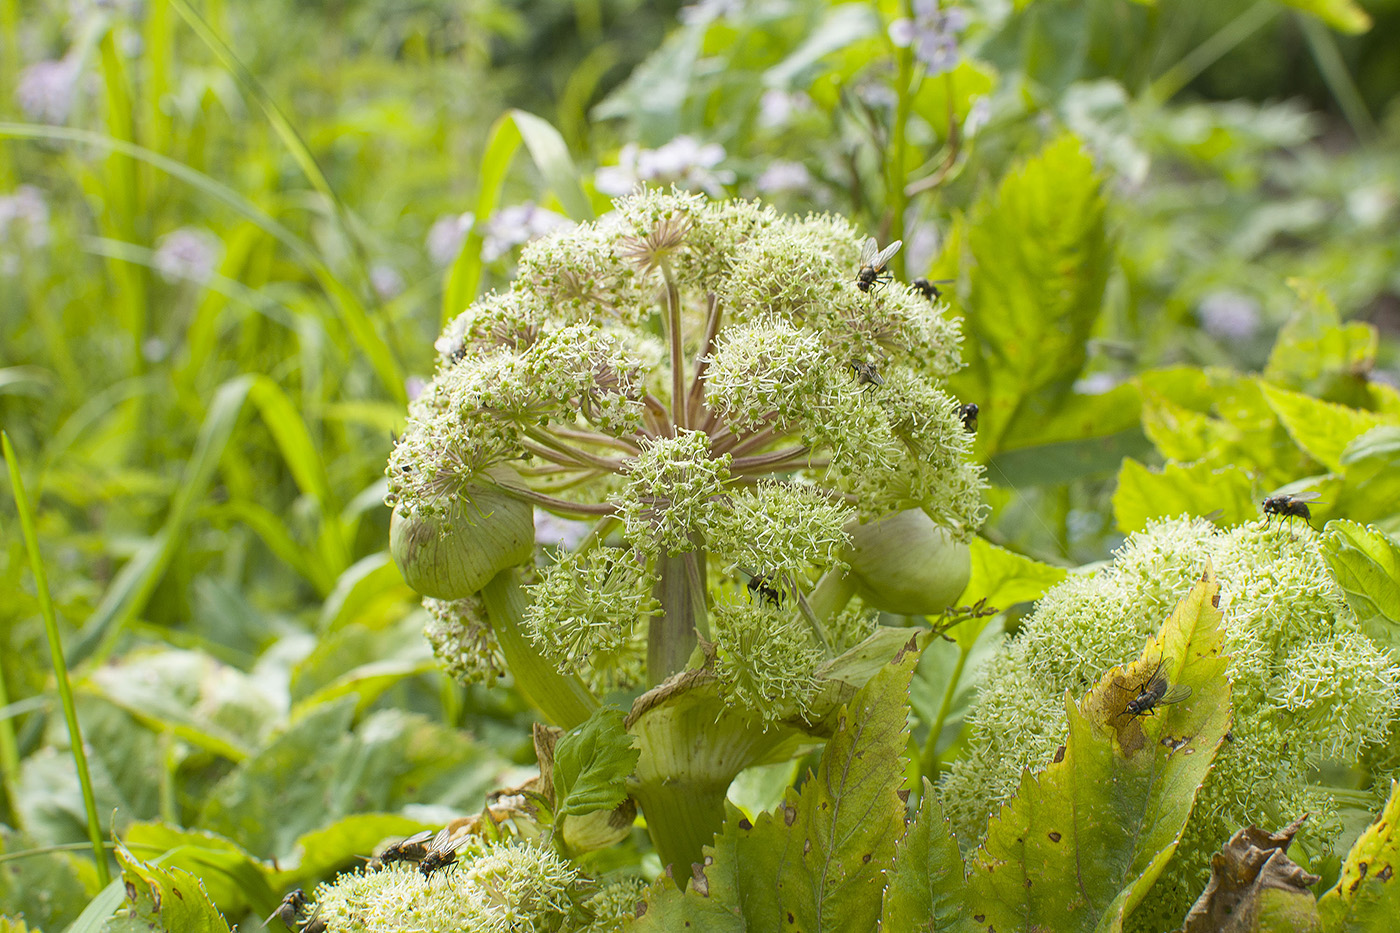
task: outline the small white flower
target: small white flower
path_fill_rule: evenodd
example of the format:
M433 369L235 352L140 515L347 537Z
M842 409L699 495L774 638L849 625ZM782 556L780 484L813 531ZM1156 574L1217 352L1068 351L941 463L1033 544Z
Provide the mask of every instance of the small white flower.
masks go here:
M662 186L673 184L683 187L699 188L714 196L723 196L723 186L734 181L734 172L714 169L725 159L725 149L717 143L702 144L692 136L682 135L653 150L641 149L634 143L626 144L619 153L617 166L599 168L595 174L595 185L600 192L616 196L625 195L644 182Z
M443 215L434 222L426 237L426 249L430 259L436 267L443 267L449 265L455 260L467 235L475 224L474 213L467 213Z
M1117 387L1121 381L1117 376L1106 372L1097 372L1084 377L1076 381L1072 387L1075 392L1082 395L1096 395L1103 394Z
M809 96L801 92L791 92L775 88L765 91L760 100L760 108L758 120L760 126L772 129L780 128L790 123L794 115L812 109L812 102Z
M155 268L167 282L185 280L200 284L207 282L212 275L218 262L219 243L210 233L199 229L184 227L176 230L162 237L154 253L153 262Z
M38 61L21 72L16 90L16 100L24 114L34 121L52 124L62 124L66 122L70 113L76 92L79 67L76 58L66 57L62 59Z
M970 107L964 122L963 131L965 136L970 137L975 136L978 131L989 122L991 113L990 98L984 95L975 98Z

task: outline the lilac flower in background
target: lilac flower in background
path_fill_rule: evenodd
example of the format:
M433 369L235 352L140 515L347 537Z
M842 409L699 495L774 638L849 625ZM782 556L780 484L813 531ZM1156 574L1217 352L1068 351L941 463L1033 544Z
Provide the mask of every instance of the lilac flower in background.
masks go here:
M788 125L795 114L811 110L812 106L811 98L803 92L797 91L791 92L775 88L765 91L760 100L760 109L757 123L764 128L775 129Z
M930 268L941 247L941 239L937 227L931 223L913 223L907 227L904 239L904 247L906 268L912 270L926 270ZM922 273L910 272L911 276Z
M488 262L498 259L517 246L572 223L564 216L542 208L530 202L498 210L487 222L483 236L482 259Z
M759 192L767 194L785 191L801 191L811 187L811 176L805 165L799 162L782 160L778 160L771 163L767 169L757 178L755 183Z
M561 518L536 507L534 511L535 539L537 543L544 545L553 545L572 551L587 535L591 529L591 525L585 522Z
M734 172L714 169L726 156L724 148L717 143L702 144L691 136L681 135L654 150L641 149L631 142L620 151L618 165L599 168L595 175L595 186L603 193L618 196L626 195L642 183L673 184L689 188L698 188L715 197L723 197L723 186L734 181Z
M77 59L70 57L61 59L40 61L21 71L15 94L17 103L24 114L31 120L55 125L66 123L76 94L79 69Z
M167 282L185 280L200 284L206 283L213 274L219 258L219 241L206 231L184 226L162 237L154 253L153 262L155 268Z
M942 9L938 0L913 0L913 18L901 18L890 23L889 36L895 45L902 48L913 46L915 57L927 66L930 76L952 71L959 62L957 34L963 31L967 24L966 14L959 8Z
M18 186L11 194L0 196L0 244L11 243L31 249L39 248L47 244L49 239L49 210L43 194L37 187L28 184Z
M1236 291L1221 290L1207 294L1201 300L1196 311L1203 330L1211 336L1221 340L1249 340L1258 333L1261 323L1261 315L1259 303L1249 296Z
M405 391L409 401L413 401L421 396L426 387L426 381L422 378L418 376L410 376L405 379Z
M142 342L141 347L142 356L146 362L154 364L162 362L169 355L169 346L167 342L158 336L149 336Z
M438 267L447 266L455 260L467 235L475 224L475 216L470 212L459 214L450 214L439 217L430 228L426 238L426 249L433 264Z
M405 284L402 276L395 267L387 263L380 262L372 265L369 271L369 277L371 286L380 299L386 301L392 300L403 292Z
M991 111L990 98L985 95L976 98L972 103L964 121L963 132L966 137L975 136L978 131L989 122Z

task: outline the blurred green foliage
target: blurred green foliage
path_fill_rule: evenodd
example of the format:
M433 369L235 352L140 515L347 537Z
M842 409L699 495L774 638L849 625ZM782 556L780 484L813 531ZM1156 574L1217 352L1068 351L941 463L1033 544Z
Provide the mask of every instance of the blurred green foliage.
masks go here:
M1062 568L1094 563L1151 517L1221 508L1225 524L1251 520L1262 496L1280 489L1321 491L1315 518L1350 520L1328 533L1328 556L1378 633L1393 627L1393 535L1400 531L1400 347L1400 63L1394 0L967 3L949 69L938 72L890 36L907 5L786 0L648 4L630 0L106 2L30 5L0 0L0 422L17 444L61 623L103 827L129 844L121 870L155 891L194 876L231 921L260 920L292 885L313 885L386 839L472 812L531 755L527 704L509 691L459 687L436 672L420 634L426 617L386 556L383 466L444 317L509 277L516 245L538 230L508 211L529 203L580 220L638 180L767 198L787 211L840 210L885 242L904 239L895 273L938 280L966 335L962 393L983 407L978 451L988 466L993 511L966 599L1012 611L964 624L927 650L912 680L914 770L935 777L958 753L982 661ZM4 855L0 881L0 915L24 915L30 929L63 930L98 892L92 863L65 847L85 839L85 819L12 500L0 495L0 768ZM122 895L109 889L76 929L98 929ZM631 840L616 864L640 864L646 844Z

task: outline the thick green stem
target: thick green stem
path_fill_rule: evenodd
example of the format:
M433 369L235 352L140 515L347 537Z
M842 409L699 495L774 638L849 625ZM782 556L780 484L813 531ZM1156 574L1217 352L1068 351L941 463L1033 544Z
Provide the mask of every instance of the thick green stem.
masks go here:
M521 693L555 725L568 729L584 722L598 707L598 701L577 676L562 674L538 652L525 633L523 623L526 602L518 570L510 568L497 574L481 591L493 629L509 668Z
M653 687L684 669L698 642L697 634L708 636L708 613L705 601L706 581L704 551L693 551L685 554L660 556L657 560L657 582L655 593L662 610L650 620L648 635L648 684Z
M856 586L854 575L848 571L830 570L824 574L813 589L806 595L806 602L816 620L824 624L844 609L855 594Z

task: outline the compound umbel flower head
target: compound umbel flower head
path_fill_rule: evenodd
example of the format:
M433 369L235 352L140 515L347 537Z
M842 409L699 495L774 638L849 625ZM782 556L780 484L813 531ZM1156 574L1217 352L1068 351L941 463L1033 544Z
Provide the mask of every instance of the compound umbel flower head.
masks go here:
M824 575L845 575L855 528L914 509L937 529L937 566L966 575L965 543L980 522L982 474L970 460L971 439L943 382L958 366L958 326L916 289L900 284L862 291L856 277L865 236L838 217L788 218L753 202L717 202L678 192L645 191L619 201L604 219L553 233L526 247L510 288L481 298L445 329L436 377L411 407L408 427L390 459L388 499L402 527L395 555L409 580L427 580L441 600L465 599L499 571L525 561L516 527L523 513L506 501L597 524L576 558L545 554L524 623L543 655L598 689L622 688L645 677L653 684L679 669L701 640L733 658L722 646L763 641L766 668L782 670L781 654L808 668L862 628L841 623L839 638L826 628L850 599L808 600ZM801 694L789 672L771 683L747 671L729 679L748 698ZM751 612L748 582L755 573L781 582L789 600ZM878 364L879 385L862 384L850 360ZM881 585L862 579L860 598L879 607ZM680 643L658 654L658 638ZM473 568L470 578L457 576L456 565ZM946 552L963 546L962 562Z

